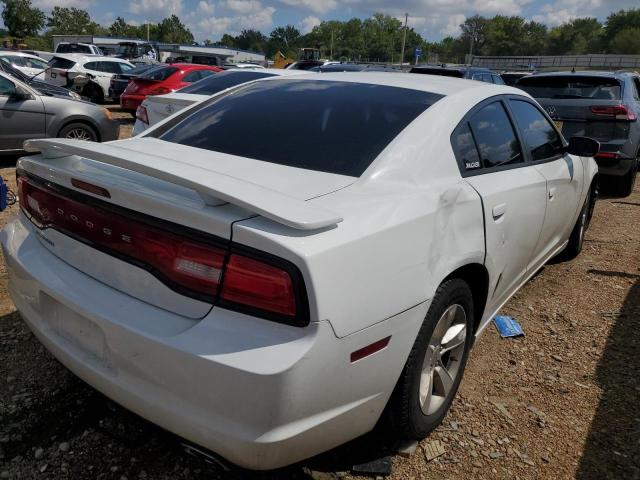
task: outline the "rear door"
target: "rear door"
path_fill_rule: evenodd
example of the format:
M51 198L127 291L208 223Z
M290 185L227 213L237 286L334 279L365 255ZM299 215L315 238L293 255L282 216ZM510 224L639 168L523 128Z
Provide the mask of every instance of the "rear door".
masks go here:
M546 202L546 180L539 170L528 161L521 147L521 141L503 101L492 99L479 105L463 121L454 132L452 139L463 177L478 193L482 200L485 219L486 253L486 265L490 273L490 286L488 304L489 309L497 309L525 279L544 221Z
M566 153L563 140L547 117L531 102L524 98L510 98L509 104L530 159L535 167L547 180L547 204L544 225L535 252L532 265L539 266L567 240L573 227L575 218L577 216L584 183L584 168L581 160Z

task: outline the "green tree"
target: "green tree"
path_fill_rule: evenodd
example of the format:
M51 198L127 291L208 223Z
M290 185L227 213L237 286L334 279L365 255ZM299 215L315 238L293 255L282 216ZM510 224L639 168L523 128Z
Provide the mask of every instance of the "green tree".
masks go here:
M45 21L45 14L40 9L32 7L31 0L0 0L4 7L2 13L2 18L5 26L11 36L22 38L30 36L36 36L40 30L44 27Z
M299 30L292 25L287 25L284 27L276 27L270 34L270 39L278 49L283 51L287 51L295 45L296 41L298 41L301 35Z
M127 23L124 18L119 16L108 28L109 34L115 37L133 37L146 38L146 25L138 26L134 26ZM141 37L140 32L141 27L144 32Z
M610 49L610 44L617 35L620 32L627 29L640 28L640 9L631 9L627 10L622 10L610 14L606 20L602 37L605 48Z
M602 41L603 25L595 18L582 18L573 20L550 30L547 36L547 45L546 52L549 54L561 55L562 54L576 54L599 53L603 50L601 46Z
M617 33L609 43L609 52L616 54L640 54L640 28L625 28Z
M471 51L471 42L473 38L473 52L477 54L483 51L486 41L486 33L488 21L485 17L477 15L465 19L465 22L460 25L461 32L462 32L460 40L468 45L468 50Z
M236 48L253 51L261 52L265 51L265 49L267 42L267 37L258 30L249 29L247 30L242 30L240 34L235 38L236 44Z
M188 44L193 43L194 39L193 35L189 29L182 23L178 16L174 14L158 23L158 36L160 41L169 43Z
M237 40L234 36L224 33L219 43L220 45L225 46L231 48L238 48Z
M60 34L72 35L87 34L97 34L103 31L99 24L93 21L87 11L73 7L68 8L55 6L47 22L48 32L49 35Z

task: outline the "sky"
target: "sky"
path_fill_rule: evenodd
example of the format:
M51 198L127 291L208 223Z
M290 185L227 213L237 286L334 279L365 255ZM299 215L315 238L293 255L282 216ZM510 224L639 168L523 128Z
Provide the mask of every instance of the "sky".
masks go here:
M604 20L610 12L622 9L640 7L640 0L424 0L31 0L34 5L48 12L55 6L76 7L88 10L94 20L103 25L108 25L118 16L123 16L129 23L140 24L150 21L156 22L171 14L177 14L193 33L197 41L208 39L216 41L225 33L236 34L245 29L258 29L267 34L276 26L293 24L305 34L323 20L345 20L353 17L366 18L379 11L404 19L404 14L409 13L409 25L428 40L439 40L446 36L459 34L459 25L467 17L476 14L491 16L498 14L520 16L554 26L578 17L593 16Z

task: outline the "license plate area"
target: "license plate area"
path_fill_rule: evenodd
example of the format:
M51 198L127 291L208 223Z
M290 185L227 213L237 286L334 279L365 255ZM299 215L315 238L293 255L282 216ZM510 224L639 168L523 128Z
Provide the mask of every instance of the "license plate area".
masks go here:
M70 309L42 291L40 297L40 309L43 320L59 339L68 345L75 354L80 356L87 362L106 370L113 370L112 364L110 360L110 352L105 340L104 334L98 325Z

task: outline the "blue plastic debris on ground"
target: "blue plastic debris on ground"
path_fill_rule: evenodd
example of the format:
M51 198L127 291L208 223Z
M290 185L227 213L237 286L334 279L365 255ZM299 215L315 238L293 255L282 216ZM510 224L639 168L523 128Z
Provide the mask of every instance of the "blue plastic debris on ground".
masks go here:
M501 337L506 338L524 336L523 329L517 321L511 317L499 315L494 318L494 323Z

